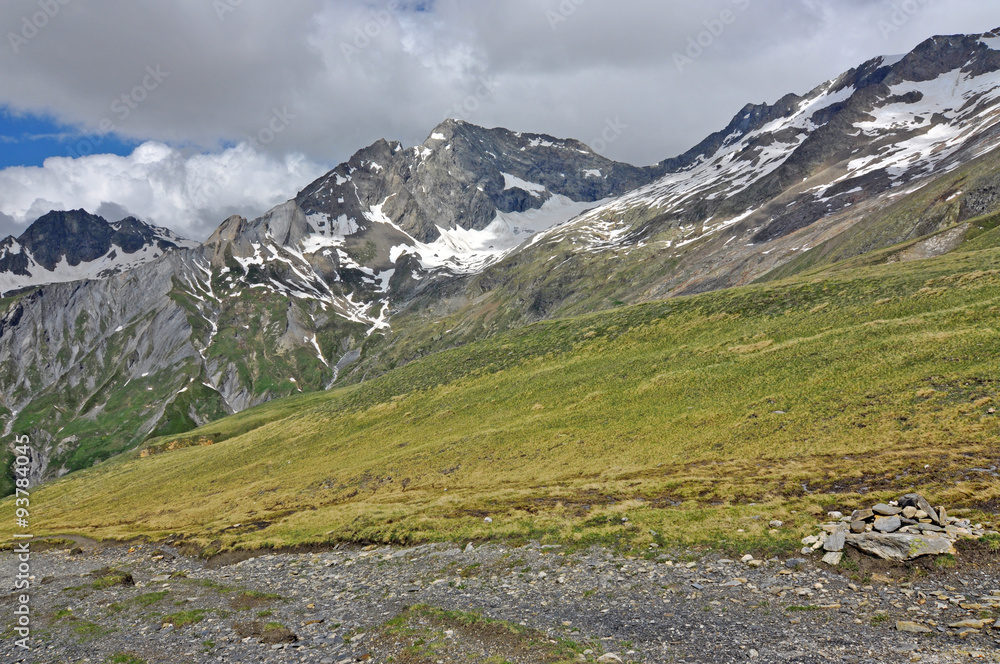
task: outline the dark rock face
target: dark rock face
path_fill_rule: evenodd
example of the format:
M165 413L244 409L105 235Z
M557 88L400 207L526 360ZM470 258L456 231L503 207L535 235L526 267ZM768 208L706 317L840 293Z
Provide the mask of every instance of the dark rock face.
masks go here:
M1000 29L983 35L967 35L935 36L924 41L898 63L884 81L885 85L893 85L905 81L925 81L932 80L945 72L960 69L974 76L996 71L1000 66L1000 51L992 50L980 41L985 37L995 36Z
M133 217L129 217L113 225L102 218L80 209L71 211L53 211L41 217L28 228L16 241L23 247L28 250L36 262L48 270L53 270L64 256L69 265L75 266L83 262L91 262L107 254L113 245L117 245L126 254L133 254L151 243L163 251L177 248L176 243L158 236L153 228ZM26 265L26 258L23 253L12 256L6 256L0 260L0 271L16 271L20 265Z
M14 247L16 240L11 236L9 236L0 242L0 272L7 272L21 276L29 276L28 268L29 264L27 255L22 251L13 254L10 250Z
M40 218L27 229L18 241L30 252L37 262L48 270L53 270L64 255L70 265L78 265L82 262L90 262L104 255L111 247L111 237L113 230L106 221L83 210L73 211L53 211Z
M0 241L0 293L12 293L24 288L42 284L92 278L103 278L153 260L172 250L197 245L175 235L167 229L149 225L131 216L114 223L80 209L69 211L54 211L42 216L27 228L18 238L8 237Z
M546 135L515 132L500 128L489 129L450 119L437 127L423 145L406 150L398 143L381 140L357 153L348 161L304 189L295 199L307 215L325 215L333 223L341 217L364 224L372 206L382 205L382 212L396 225L422 243L439 238L437 227L482 230L492 222L497 212L522 212L539 208L555 194L579 201L595 201L624 193L651 181L655 172L606 159L578 141L557 139Z

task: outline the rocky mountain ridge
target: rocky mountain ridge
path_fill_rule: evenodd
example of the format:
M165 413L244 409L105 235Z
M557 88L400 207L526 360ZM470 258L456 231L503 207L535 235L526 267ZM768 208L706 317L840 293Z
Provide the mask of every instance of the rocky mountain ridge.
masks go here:
M725 128L683 155L655 166L667 174L536 236L516 252L415 302L395 316L395 326L408 333L389 337L387 343L354 368L355 376L383 365L397 365L436 350L538 320L751 283L788 275L906 243L890 260L924 258L956 249L981 227L981 218L1000 209L997 147L1000 143L1000 29L989 33L930 38L904 57L877 57L803 95L787 95L773 105L746 105ZM440 328L451 332L439 340Z
M539 239L537 254L570 238L581 243L599 244L614 235L613 245L623 249L645 242L659 243L663 260L677 260L680 265L655 291L660 297L744 284L774 269L777 264L826 241L834 223L843 231L890 204L923 188L930 180L953 171L995 149L1000 142L1000 38L993 34L931 38L900 59L875 58L802 96L787 95L772 106L746 106L726 128L670 164L677 169L654 182L618 198ZM917 225L917 236L944 229L956 219L947 215L938 225ZM915 236L910 233L889 238L883 246ZM954 207L961 207L964 192L955 190Z

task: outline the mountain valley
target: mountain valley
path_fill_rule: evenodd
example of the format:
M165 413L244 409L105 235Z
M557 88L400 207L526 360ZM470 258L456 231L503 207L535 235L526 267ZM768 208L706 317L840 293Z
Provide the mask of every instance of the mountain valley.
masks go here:
M904 57L877 57L808 92L740 110L729 125L680 156L643 168L608 160L578 141L446 120L418 147L380 139L259 218L229 217L200 245L131 218L111 224L84 211L50 213L0 246L0 409L6 433L32 437L32 481L66 477L49 488L60 495L78 485L103 496L104 472L129 472L173 495L178 481L156 473L225 472L217 463L253 476L254 464L291 444L288 417L311 411L327 432L300 451L320 475L288 479L293 494L275 504L295 523L302 495L331 491L329 521L360 515L342 506L343 493L407 480L401 491L459 467L468 453L489 461L469 477L470 488L499 461L488 451L470 452L473 440L516 448L527 459L538 440L593 439L557 464L572 467L580 482L554 470L555 459L536 457L544 472L514 466L513 495L586 491L604 472L590 465L615 450L615 477L648 473L662 455L703 463L892 450L903 430L882 419L930 382L987 403L994 397L989 358L974 349L992 343L989 321L1000 218L1000 39L995 32L930 38ZM840 335L851 352L893 356L892 386L861 382L848 393L810 377L823 347L798 355L817 340ZM865 412L881 422L877 439L854 442L811 421L810 416L839 393L846 432ZM785 442L732 447L750 431L741 418L789 399L804 408L767 434ZM397 535L366 518L337 537L402 541L440 536L452 526L438 524ZM414 427L393 417L355 431L352 418L426 398L428 424ZM212 513L227 522L262 519L231 510L251 489L236 480ZM179 505L161 525L148 514L143 527L149 536L193 528ZM433 441L441 451L392 454L371 439L386 430L402 449L412 440ZM654 427L649 409L654 398L702 413L699 425L680 411ZM287 525L262 531L275 543L312 542L320 533ZM987 417L958 442L983 455L994 425ZM957 366L945 369L928 338L954 344ZM476 406L486 386L509 397L483 414ZM942 434L930 410L919 416L925 442ZM651 361L640 373L613 367L633 364L618 343ZM534 371L575 376L532 390ZM75 499L65 516L50 515L50 523L72 524L85 500ZM115 538L138 532L107 527L93 513L91 527ZM751 375L763 376L753 396L731 389ZM328 469L330 444L356 465ZM740 492L787 491L786 482L754 488L735 480ZM114 505L124 505L137 490L119 481ZM204 544L221 525L208 518L196 538ZM904 338L920 359L889 353ZM462 410L437 402L454 389ZM866 392L882 394L879 407L863 407ZM652 500L666 489L657 484L637 492ZM714 394L733 407L724 416L709 397ZM184 495L201 495L205 487L184 486ZM617 385L612 403L600 384ZM913 319L913 334L893 330ZM684 367L702 357L718 363ZM509 500L486 490L482 499Z

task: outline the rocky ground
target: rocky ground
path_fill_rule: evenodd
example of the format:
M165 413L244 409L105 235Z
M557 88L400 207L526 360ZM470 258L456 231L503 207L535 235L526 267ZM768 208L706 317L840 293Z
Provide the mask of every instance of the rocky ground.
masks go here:
M1000 663L1000 632L993 620L1000 617L1000 555L982 543L962 543L957 557L924 558L902 566L876 560L849 548L837 569L820 563L819 556L769 560L660 555L654 560L634 559L599 549L570 553L559 547L486 545L468 548L444 544L407 548L349 549L203 562L162 545L59 547L41 552L32 552L32 651L25 653L14 645L12 610L6 612L0 654L6 662L180 663L197 662L424 663L460 662L531 663L576 661L619 662L956 662L976 658ZM4 579L14 579L15 560L6 552L2 566ZM13 581L9 582L7 605L14 606Z

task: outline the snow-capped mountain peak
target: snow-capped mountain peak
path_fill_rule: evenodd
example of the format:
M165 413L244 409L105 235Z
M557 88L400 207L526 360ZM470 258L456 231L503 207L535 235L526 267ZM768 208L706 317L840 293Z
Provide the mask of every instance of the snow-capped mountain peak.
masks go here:
M17 238L10 236L0 241L0 294L30 286L79 280L104 278L157 259L167 252L175 249L197 247L198 243L183 239L168 229L150 225L131 217L111 223L83 210L49 212L34 222Z

